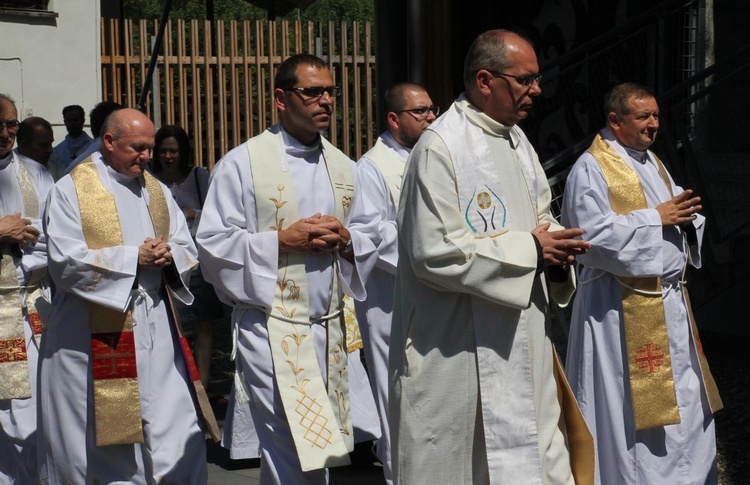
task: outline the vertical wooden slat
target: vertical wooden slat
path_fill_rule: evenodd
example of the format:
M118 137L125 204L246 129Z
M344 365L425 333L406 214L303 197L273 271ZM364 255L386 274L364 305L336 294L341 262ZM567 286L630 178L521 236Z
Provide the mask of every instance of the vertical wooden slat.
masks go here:
M124 69L126 78L125 85L126 98L123 103L127 106L135 106L138 93L137 84L138 86L138 78L136 66L133 65L135 48L134 35L134 23L132 19L127 19L125 26L125 36Z
M230 148L240 145L241 140L240 130L241 126L240 121L240 107L239 70L237 63L239 56L239 51L237 25L237 21L233 20L230 23L230 74L231 104L227 104L231 107L231 129L232 135Z
M174 109L174 70L171 66L172 61L171 58L173 54L172 29L172 21L168 20L166 25L162 51L163 53L163 78L164 90L161 94L163 101L163 106L164 116L162 120L164 124L175 124ZM157 105L162 105L162 103L157 103Z
M186 41L185 36L185 23L184 19L178 19L177 26L177 48L178 90L177 94L179 98L179 113L177 119L177 123L188 132L188 124L187 107L188 93L185 72Z
M204 26L204 63L205 69L204 73L205 79L205 97L206 102L205 111L206 143L206 163L209 168L213 168L215 160L215 139L214 98L213 73L212 63L214 54L212 49L213 41L211 33L211 22L206 20L203 24Z
M266 118L265 85L265 77L264 66L261 59L264 54L264 31L260 21L256 21L256 89L257 93L256 103L258 107L258 127L257 132L260 133L267 128Z
M191 61L191 71L193 88L192 105L193 130L194 144L194 156L196 165L205 167L203 139L202 108L201 104L202 94L198 63L199 59L198 50L199 45L198 20L190 20L191 30L191 53L190 57Z
M359 62L360 39L359 30L359 23L355 20L352 24L352 67L354 103L354 126L353 130L354 146L354 152L353 157L356 161L362 156L362 129L361 116L362 112L361 107L361 80Z
M350 116L349 112L350 100L350 87L347 67L348 45L347 26L345 22L341 22L340 43L341 47L339 64L341 73L341 84L343 88L342 103L342 121L341 132L342 140L339 148L345 153L351 157L352 155L350 147Z
M364 56L365 72L365 96L366 118L366 144L365 151L374 145L373 134L373 130L375 127L373 109L373 70L371 64L371 46L372 40L370 26L370 22L365 22L365 52Z
M337 79L335 65L335 25L334 21L328 21L328 61L329 69L335 81ZM338 143L337 116L337 100L334 100L333 110L331 116L329 131L329 141L335 146L339 147ZM343 82L339 77L338 81L343 90L342 101L343 105L346 106L346 87Z
M228 151L227 146L228 137L227 126L227 105L226 72L225 63L226 39L223 20L216 21L217 29L217 34L216 79L218 98L219 145L219 151L222 155Z
M243 59L244 85L244 117L245 121L244 125L245 137L247 139L253 136L254 132L253 127L253 72L250 61L251 47L251 22L246 20L243 23Z
M290 56L289 28L289 21L285 20L281 22L281 60L282 61Z
M113 84L113 79L110 78L110 66L109 68L111 54L106 41L106 29L108 24L111 24L112 20L102 18L100 22L100 39L101 51L100 56L102 83L102 99L107 101L111 84Z
M121 101L119 93L120 84L120 80L118 76L118 68L116 60L117 50L117 33L118 21L112 21L110 30L109 43L111 51L110 62L110 67L112 78L112 93L111 93L113 101L117 102Z
M143 19L139 21L140 50L138 58L140 65L140 70L141 74L140 79L139 88L142 87L147 71L147 64L146 59L150 50L150 43L148 39L148 24L146 20ZM150 110L148 100L146 100L147 113L150 113ZM134 98L132 106L135 106L138 100Z
M269 67L267 73L268 77L267 84L267 90L269 98L273 96L274 90L273 86L276 69L276 63L280 63L277 53L277 25L275 21L268 21L268 65ZM278 114L272 101L269 108L270 112L270 124L273 125L278 122Z
M315 44L314 23L309 21L306 22L307 32L307 53L311 54L315 54Z

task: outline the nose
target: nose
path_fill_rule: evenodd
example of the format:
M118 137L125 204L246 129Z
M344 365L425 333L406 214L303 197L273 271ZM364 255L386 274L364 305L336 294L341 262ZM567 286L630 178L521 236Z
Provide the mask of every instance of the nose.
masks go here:
M530 96L534 97L539 95L543 92L539 84L539 82L535 81L532 85L529 90L529 96Z
M427 115L426 120L429 123L431 123L437 119L435 118L437 118L432 110L430 110Z

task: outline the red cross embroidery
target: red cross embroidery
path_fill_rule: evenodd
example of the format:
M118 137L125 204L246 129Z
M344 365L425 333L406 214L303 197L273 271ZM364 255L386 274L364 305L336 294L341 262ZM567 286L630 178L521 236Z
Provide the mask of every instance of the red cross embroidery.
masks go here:
M92 351L93 363L92 363L94 379L105 379L130 378L137 377L137 373L135 359L134 337L132 332L124 332L120 333L106 333L92 334Z
M642 372L650 374L656 372L656 369L660 367L665 356L661 351L660 347L651 343L648 343L643 347L638 348L637 353L638 355L635 360Z

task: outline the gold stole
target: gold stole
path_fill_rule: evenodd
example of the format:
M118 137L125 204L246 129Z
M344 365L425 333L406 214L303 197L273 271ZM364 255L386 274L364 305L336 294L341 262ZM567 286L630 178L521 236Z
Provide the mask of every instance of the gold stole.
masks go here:
M679 423L680 417L676 400L660 277L620 277L623 315L632 400L636 430L640 430ZM598 162L608 186L611 206L615 213L622 214L648 208L639 177L609 145L601 136L597 135L588 151ZM701 363L701 368L712 409L721 402L700 346L697 350ZM671 184L661 161L655 158L661 176L671 195ZM693 319L686 289L683 289L686 305L692 323ZM700 343L697 329L693 322L692 327L694 343Z
M42 332L42 322L35 305L36 298L42 297L41 280L46 270L35 272L30 276L24 288L21 288L14 259L9 248L3 248L0 260L0 400L11 399L26 399L32 396L28 364L27 349L24 328L24 310L25 310L38 346L38 339ZM24 163L12 156L23 201L23 217L39 215L38 194ZM0 214L1 217L9 214Z
M305 254L279 254L279 270L273 306L265 309L269 339L273 358L275 379L303 471L349 464L348 452L353 449L353 431L350 415L344 321L341 306L335 254L331 254L333 269L332 295L329 310L332 317L326 323L328 342L328 383L323 381L316 357L309 312L309 299L305 265ZM288 168L279 124L248 141L247 145L253 177L259 229L278 231L299 219L297 202L291 173ZM334 215L343 222L351 206L353 190L353 177L348 158L321 137L323 154L336 200Z
M132 310L122 312L94 303L89 303L89 314L92 348L91 354L93 374L96 438L96 446L143 443L142 419L138 386L135 344L133 331ZM114 196L102 185L96 164L89 158L74 168L71 174L78 196L83 234L88 247L95 250L123 245L122 231ZM159 182L149 173L144 172L145 189L148 194L148 209L156 235L167 241L170 233L170 219L167 202ZM193 384L199 379L192 356L179 328L177 333ZM215 440L218 432L212 412L200 406L209 429ZM197 392L199 405L208 401L201 385ZM103 277L107 269L101 269L98 277ZM171 304L168 291L167 300Z

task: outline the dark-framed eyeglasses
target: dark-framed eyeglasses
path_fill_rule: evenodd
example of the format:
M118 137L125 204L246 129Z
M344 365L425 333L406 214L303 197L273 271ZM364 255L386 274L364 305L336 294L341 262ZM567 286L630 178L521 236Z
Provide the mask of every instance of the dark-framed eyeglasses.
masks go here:
M20 124L18 120L11 120L4 122L0 122L0 130L1 132L3 128L7 128L8 132L14 132L18 130Z
M486 70L496 77L501 76L514 79L516 82L525 87L531 87L534 83L539 84L543 75L541 74L526 76L518 76L499 72L488 69L484 69Z
M422 119L427 118L430 112L437 117L440 112L440 107L432 105L433 106L425 106L411 109L397 110L393 112L398 113L403 113L407 112L413 115L418 119Z
M298 88L287 88L283 91L292 91L300 94L308 98L317 98L322 97L325 92L331 97L338 97L341 93L341 88L338 86L329 86L325 87L315 86Z

